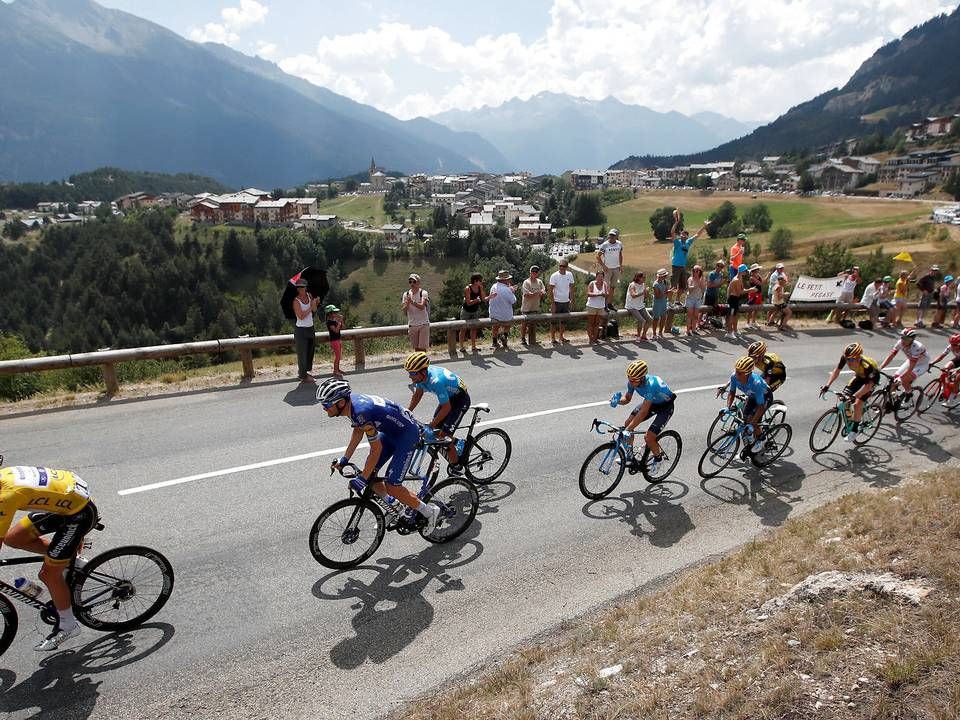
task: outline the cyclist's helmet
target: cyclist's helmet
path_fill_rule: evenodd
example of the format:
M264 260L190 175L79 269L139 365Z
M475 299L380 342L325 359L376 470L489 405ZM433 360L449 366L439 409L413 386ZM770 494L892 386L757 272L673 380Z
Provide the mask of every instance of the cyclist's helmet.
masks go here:
M761 356L765 355L767 351L767 347L764 341L756 341L751 344L748 348L747 352L749 356L754 357Z
M323 404L331 404L341 399L348 398L351 393L351 388L347 381L334 378L330 378L325 381L318 387L316 397L317 401Z
M911 342L915 339L917 334L915 328L909 327L904 329L901 333L901 339L907 339L911 341Z
M429 359L425 352L414 352L407 356L404 365L404 369L409 373L419 372L427 368L430 363Z
M860 358L863 354L863 346L858 342L854 342L849 344L844 348L843 355L846 358Z
M633 382L637 382L647 375L648 369L647 363L641 360L636 360L629 364L626 370L626 377Z
M737 372L744 373L749 373L754 369L755 365L753 358L748 355L739 358L736 362L734 367Z
M960 346L960 333L951 336L948 343L952 346Z

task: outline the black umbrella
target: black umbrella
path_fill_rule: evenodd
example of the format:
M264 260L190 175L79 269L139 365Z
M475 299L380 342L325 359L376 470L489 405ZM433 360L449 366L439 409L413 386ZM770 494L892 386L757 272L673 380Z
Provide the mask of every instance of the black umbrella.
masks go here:
M291 320L297 320L293 308L292 303L297 294L296 282L301 278L307 281L307 290L310 295L318 298L322 302L329 289L329 284L324 270L308 266L289 279L280 300L281 308L284 316Z

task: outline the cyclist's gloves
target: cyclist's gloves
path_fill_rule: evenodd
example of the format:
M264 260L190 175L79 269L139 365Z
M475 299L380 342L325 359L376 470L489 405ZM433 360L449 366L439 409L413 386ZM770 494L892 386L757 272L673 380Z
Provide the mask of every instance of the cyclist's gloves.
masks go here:
M610 404L613 409L619 406L622 396L622 392L619 391L612 395L610 400Z
M435 431L432 427L428 426L424 426L422 431L425 442L434 442L436 439L436 435Z
M335 463L341 468L346 466L349 462L349 458L347 456L343 456Z
M821 396L825 395L828 391L829 390L829 386L824 385L826 386L822 386L820 390L820 394Z

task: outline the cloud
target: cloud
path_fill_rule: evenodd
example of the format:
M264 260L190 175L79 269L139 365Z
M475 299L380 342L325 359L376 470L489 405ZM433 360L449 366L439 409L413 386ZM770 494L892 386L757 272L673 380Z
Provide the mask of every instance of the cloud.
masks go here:
M233 46L239 43L240 39L238 32L256 24L263 23L269 12L269 8L255 0L240 0L240 7L226 7L221 10L221 23L208 22L199 28L194 27L189 30L189 39L199 42L214 42Z
M280 60L282 69L405 118L502 103L514 97L527 98L543 91L562 92L597 100L609 95L662 111L677 109L686 112L713 110L744 119L772 119L790 107L843 83L879 46L935 14L953 10L941 0L917 0L908 4L895 0L771 0L760 4L752 0L678 0L668 3L645 0L555 0L538 37L525 42L516 32L482 36L466 43L437 26L416 27L389 19L361 32L320 37L313 53Z
M257 41L256 46L256 54L262 58L269 60L275 59L277 55L278 46L274 43L261 41Z

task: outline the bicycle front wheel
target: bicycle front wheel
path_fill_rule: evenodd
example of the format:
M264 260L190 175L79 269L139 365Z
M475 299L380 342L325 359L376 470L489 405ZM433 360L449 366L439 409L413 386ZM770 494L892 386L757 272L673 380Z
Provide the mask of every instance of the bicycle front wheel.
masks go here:
M488 428L475 435L465 449L466 461L461 460L466 476L476 484L483 485L490 483L502 474L506 468L511 457L512 445L510 438L506 432L499 428Z
M0 596L0 657L8 649L14 638L17 632L18 624L18 617L13 603L5 597Z
M834 442L840 430L841 422L838 412L835 407L822 414L812 427L809 439L809 446L812 452L817 453L826 451Z
M469 480L461 478L449 478L436 484L423 501L432 503L440 507L440 517L434 531L428 535L421 530L421 535L431 543L446 543L462 534L474 520L479 506L479 497L475 486Z
M933 379L924 388L917 402L917 413L922 414L928 411L940 398L942 394L942 387L940 379Z
M318 516L309 533L309 550L320 565L334 569L346 569L360 564L366 560L377 550L385 534L385 518L379 508L370 501L357 498L348 498L332 504Z
M774 399L763 415L763 423L769 426L773 426L785 423L786 415L785 405L782 401Z
M126 546L113 549L99 555L81 567L74 567L72 577L72 604L76 619L85 626L102 631L119 631L137 627L155 615L164 606L171 595L174 583L174 573L169 561L157 551L141 546Z
M792 429L790 425L783 423L765 429L760 451L751 453L751 460L754 465L761 468L770 465L784 453L788 447L792 436Z
M656 437L664 459L655 462L649 447L646 447L641 460L641 471L645 479L650 483L659 483L666 479L674 470L679 460L682 449L682 439L676 431L666 429Z
M735 432L730 432L720 436L710 443L702 455L698 465L698 472L702 478L707 479L714 477L724 470L735 457L740 446L740 435Z
M724 412L720 412L714 419L708 431L707 440L707 444L710 445L718 437L729 432L735 431L737 424L737 420L734 415Z
M579 485L581 493L587 498L593 500L601 499L614 490L621 480L625 470L626 460L623 450L614 442L609 442L596 447L586 458L580 470L579 477Z
M858 432L858 439L853 443L858 446L862 446L871 440L877 432L882 421L884 413L883 408L883 400L879 398L870 402L864 406L863 413Z
M897 422L904 422L914 415L917 409L918 403L917 391L913 390L909 392L901 390L895 394L893 402L894 406L894 416Z

